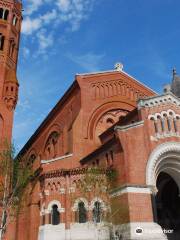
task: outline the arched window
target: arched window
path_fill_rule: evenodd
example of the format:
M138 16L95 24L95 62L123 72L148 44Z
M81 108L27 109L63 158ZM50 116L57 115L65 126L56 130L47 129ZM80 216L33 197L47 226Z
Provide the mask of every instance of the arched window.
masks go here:
M72 153L73 149L73 136L72 125L68 130L68 147L67 151L68 153Z
M105 156L106 156L106 164L109 168L110 163L109 158L109 156L107 152Z
M4 20L7 20L9 15L9 10L5 10L4 15Z
M111 163L111 167L113 165L114 159L114 154L112 150L110 151Z
M10 39L9 50L9 56L12 56L12 51L14 50L12 50L14 42L14 39Z
M45 150L46 158L48 159L55 158L57 155L57 149L59 134L58 132L52 132L49 136L47 141L46 143Z
M51 216L51 221L52 225L58 225L60 222L60 214L58 210L58 207L55 203L52 207Z
M98 223L101 221L101 203L97 201L94 203L93 214L93 222Z
M0 19L4 18L3 17L3 12L4 12L3 8L0 8Z
M5 38L0 32L0 50L2 51L4 48L4 42Z
M12 22L13 26L16 26L17 22L17 17L14 15L13 14L13 18Z
M175 132L178 132L177 123L177 118L175 118L173 119L174 127Z
M158 127L157 120L154 120L154 126L155 132L157 135L158 131Z
M35 154L32 154L29 158L27 164L28 166L32 166L36 158Z
M82 201L78 203L78 215L79 221L77 222L81 223L85 223L87 220L87 213L84 202L82 202Z
M13 59L15 47L15 43L13 41L11 48L10 55Z

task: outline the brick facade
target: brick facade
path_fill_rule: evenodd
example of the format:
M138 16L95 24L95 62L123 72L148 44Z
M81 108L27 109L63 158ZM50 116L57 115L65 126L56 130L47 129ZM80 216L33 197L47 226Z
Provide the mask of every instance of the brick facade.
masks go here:
M21 7L22 9L21 3L12 0L8 1L2 0L0 3L0 149L2 148L4 141L11 142L13 120L13 116L15 107L17 102L18 94L18 90L19 84L16 75L18 56L19 43L22 17L21 14Z
M103 72L76 75L74 81L63 97L52 110L22 149L19 154L26 157L27 165L31 164L34 171L39 173L34 182L30 183L27 189L28 197L18 216L8 227L5 239L10 240L60 240L125 239L167 239L162 230L164 224L159 225L157 218L160 211L156 205L157 188L156 183L159 175L164 172L174 179L176 183L180 183L179 174L175 171L179 169L180 135L180 101L176 96L169 92L163 95L158 95L152 90L135 79L118 67L114 70ZM11 139L13 112L17 101L18 85L16 74L17 59L21 18L21 3L14 1L0 1L0 8L9 10L9 18L0 20L0 34L5 37L3 48L0 52L0 119L1 143L4 138ZM82 195L79 188L85 169L92 168L115 169L117 176L112 185L111 190L100 195L96 187L90 189L87 196ZM94 220L95 204L99 204L102 214L108 217L106 222ZM85 218L80 220L80 204L81 202ZM138 227L143 229L144 233L136 233ZM53 223L59 219L58 225ZM149 230L155 231L148 235ZM14 50L10 49L15 45ZM56 220L52 217L56 215Z

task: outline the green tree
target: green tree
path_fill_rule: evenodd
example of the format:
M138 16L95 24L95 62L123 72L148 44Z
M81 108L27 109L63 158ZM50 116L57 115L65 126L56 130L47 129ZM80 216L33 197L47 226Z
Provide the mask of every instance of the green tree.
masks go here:
M15 158L15 149L14 145L10 145L6 141L3 148L0 152L0 212L1 216L0 221L0 240L2 239L5 233L7 227L12 217L17 215L19 207L22 201L23 201L25 189L32 177L32 171L31 166L28 165L26 159L22 157Z
M72 203L77 197L77 193L79 197L84 197L89 200L94 199L92 198L97 197L105 200L107 205L107 209L105 213L102 208L101 210L101 205L97 206L96 211L93 211L93 219L95 224L100 221L102 223L98 230L98 240L101 234L101 230L104 228L108 228L110 232L110 239L112 240L117 239L121 239L119 232L113 233L113 225L129 221L128 220L128 206L126 201L120 201L118 197L110 198L110 194L115 190L117 186L117 182L118 172L114 169L110 169L98 167L92 167L85 169L83 175L82 173L77 185L77 190L74 194L72 199Z
M117 205L114 211L114 205L112 209L112 207L110 203L111 201L109 195L109 193L114 186L114 182L116 182L117 175L117 171L114 169L109 169L98 167L91 167L86 169L85 169L80 178L76 186L77 188L73 195L72 199L72 203L77 197L83 197L89 200L91 200L95 197L99 198L104 200L107 208L106 211L103 210L101 205L96 202L96 206L92 210L92 221L96 224L100 222L101 222L100 228L109 228L110 232L111 232L112 223L112 219L114 215L119 214L118 207ZM101 229L99 229L98 232L98 238L100 234L101 236Z

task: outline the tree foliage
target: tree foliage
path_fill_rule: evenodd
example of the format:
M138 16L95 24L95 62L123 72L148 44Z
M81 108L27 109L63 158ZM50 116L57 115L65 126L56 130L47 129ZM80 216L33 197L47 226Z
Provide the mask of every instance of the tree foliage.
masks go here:
M77 198L77 195L81 197L83 197L89 200L91 200L95 198L103 199L106 205L106 213L101 209L98 210L101 212L101 222L109 222L111 214L111 210L110 203L109 193L117 177L117 173L115 169L108 169L97 167L90 167L80 176L80 180L77 183L76 190L74 198ZM98 211L93 211L96 212L99 214ZM95 215L94 218L98 218ZM100 204L100 208L102 207Z
M1 217L1 221L0 226L1 224L0 238L1 240L6 228L12 217L16 215L23 200L24 194L26 187L31 179L32 175L32 171L31 166L28 165L26 159L22 157L18 156L20 157L15 158L15 153L16 153L14 145L10 145L6 141L3 147L3 150L0 151L0 197Z

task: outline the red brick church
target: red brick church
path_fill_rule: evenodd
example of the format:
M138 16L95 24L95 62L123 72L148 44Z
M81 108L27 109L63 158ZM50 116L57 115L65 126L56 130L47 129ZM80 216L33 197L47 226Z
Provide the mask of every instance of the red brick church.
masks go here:
M5 239L11 240L131 240L180 239L180 200L179 195L180 181L180 79L174 69L172 84L166 87L163 94L159 95L124 71L122 64L117 64L114 70L92 73L76 74L70 87L21 150L19 155L26 157L34 170L41 169L36 182L29 194L24 210L20 213L18 218L7 230ZM13 116L18 96L18 82L16 73L22 14L21 16L22 6L20 2L15 0L0 0L0 149L4 138L11 140L13 121ZM116 181L113 188L108 192L108 196L92 194L92 189L87 197L78 193L78 184L84 174L83 169L92 168L115 169L117 173ZM113 200L117 200L116 210L114 214L110 214ZM103 221L102 213L111 215L108 223Z

